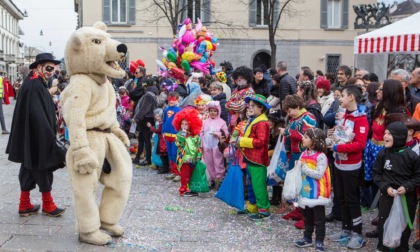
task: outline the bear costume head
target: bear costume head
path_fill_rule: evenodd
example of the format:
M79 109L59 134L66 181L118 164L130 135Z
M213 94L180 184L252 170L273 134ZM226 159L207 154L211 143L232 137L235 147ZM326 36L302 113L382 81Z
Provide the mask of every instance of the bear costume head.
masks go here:
M87 74L99 84L105 84L107 76L115 78L121 78L125 76L125 71L119 67L118 61L125 57L127 52L127 46L124 44L111 38L110 34L108 34L106 25L102 22L97 22L91 27L83 27L73 32L69 39L65 49L65 63L69 75L82 74Z

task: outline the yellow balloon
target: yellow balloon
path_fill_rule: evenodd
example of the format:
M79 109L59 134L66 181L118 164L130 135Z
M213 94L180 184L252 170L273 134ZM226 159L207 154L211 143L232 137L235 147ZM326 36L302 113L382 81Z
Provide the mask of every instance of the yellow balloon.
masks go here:
M193 61L195 58L195 53L190 51L187 51L183 53L181 57L183 60L187 60L189 62Z
M213 48L213 46L211 42L207 40L206 41L206 49L208 50L212 50Z
M165 65L166 66L168 67L168 63L166 58L162 58L162 61Z
M174 62L169 62L168 65L169 70L170 69L177 66L176 65Z

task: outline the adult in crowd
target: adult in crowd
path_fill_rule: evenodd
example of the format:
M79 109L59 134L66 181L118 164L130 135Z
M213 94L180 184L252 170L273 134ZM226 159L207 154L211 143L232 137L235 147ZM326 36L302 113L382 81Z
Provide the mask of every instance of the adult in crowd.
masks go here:
M377 91L380 85L378 82L369 82L366 89L368 94L368 99L371 104L374 109L378 101L377 96Z
M418 68L417 68L412 71L410 83L412 88L411 89L412 96L413 95L420 97L420 67Z
M154 125L154 116L153 112L157 107L157 96L159 93L156 82L151 78L146 78L145 81L146 85L145 89L146 91L144 95L142 96L135 109L134 119L137 123L138 139L138 150L135 158L133 161L134 164L145 166L147 165L151 165L151 157L152 153L151 140L152 132L147 125L147 123ZM146 151L145 160L140 162L140 155L143 153L144 147Z
M18 178L21 191L19 207L19 211L20 216L29 216L37 213L40 207L39 205L32 205L30 199L30 192L37 185L42 195L42 212L49 216L57 217L62 215L65 210L56 206L54 202L51 194L53 179L53 173L56 169L64 167L65 155L57 145L56 139L57 125L57 120L55 112L55 106L48 90L48 80L51 76L54 70L55 66L61 63L53 58L52 54L48 53L41 53L36 56L36 61L30 65L31 72L25 79L20 92L20 96L17 101L13 116L11 132L6 151L9 160L21 164Z
M347 83L348 79L350 79L352 74L352 72L350 68L346 65L343 65L339 66L337 71L337 75L336 82L337 80L336 87L344 87Z
M308 112L310 112L315 118L317 123L317 127L321 129L325 128L324 127L323 116L321 112L321 107L319 103L317 101L317 92L314 86L311 81L307 80L306 81L302 81L298 86L298 88L297 95L303 98L304 102L304 106Z
M7 131L3 110L3 101L6 96L5 93L5 88L3 82L3 78L0 77L0 122L2 130L2 134L9 134L9 131Z
M321 78L316 81L316 85L320 106L321 104L321 112L324 117L325 115L331 106L334 101L334 95L332 91L331 93L331 85L329 81L329 80Z
M405 99L406 103L406 106L410 113L410 116L414 114L416 106L420 101L420 97L411 94L411 92L408 86L410 82L410 74L405 70L401 69L397 69L393 71L392 70L390 77L392 79L394 79L400 81L404 90Z
M253 71L254 78L252 83L252 87L256 94L259 94L265 97L268 97L269 95L269 91L267 81L268 80L264 79L264 73L262 69L260 68L255 68Z
M232 64L228 61L223 61L225 62L220 63L221 68L222 66L222 71L226 73L227 78L227 82L225 83L231 88L232 92L234 88L234 83L232 81L231 76L233 72L233 68Z
M146 68L141 66L139 66L135 71L135 75L133 80L130 84L130 85L126 87L129 93L130 100L131 102L131 106L130 110L134 111L141 97L145 94L145 90L144 86L146 85Z
M272 77L267 68L265 64L263 64L258 67L259 68L263 71L263 76L264 78L267 82L268 90L270 90L272 85Z
M276 68L277 72L280 76L280 83L279 87L280 95L280 101L281 105L287 95L289 95L296 94L297 90L297 83L295 79L291 76L288 73L287 67L287 63L284 61L279 61L277 64Z
M16 100L20 89L22 84L22 78L18 77L15 82L14 81L13 87L15 91L15 95L14 99Z
M362 98L360 102L360 104L365 106L366 111L366 115L368 120L369 125L373 124L372 123L372 105L369 100L368 95L367 89L367 85L361 78L357 77L352 77L347 81L347 85L351 84L359 86L362 90Z
M370 73L365 75L362 77L362 79L366 84L369 84L371 82L379 82L379 80L378 76L374 73Z
M362 79L363 77L364 76L370 73L365 69L361 68L359 69L357 69L355 73L354 77Z

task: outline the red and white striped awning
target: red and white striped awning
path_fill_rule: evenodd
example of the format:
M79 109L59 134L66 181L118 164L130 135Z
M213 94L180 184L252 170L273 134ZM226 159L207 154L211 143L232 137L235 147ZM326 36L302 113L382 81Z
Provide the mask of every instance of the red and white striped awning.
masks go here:
M371 32L355 37L354 44L354 54L366 54L389 53L415 53L420 52L420 12L389 25Z

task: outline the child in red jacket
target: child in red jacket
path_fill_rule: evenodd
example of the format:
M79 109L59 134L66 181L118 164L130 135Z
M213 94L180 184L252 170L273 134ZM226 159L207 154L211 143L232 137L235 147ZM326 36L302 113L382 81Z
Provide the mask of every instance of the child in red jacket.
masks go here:
M359 105L362 96L362 92L361 88L355 85L346 85L343 89L340 101L340 105L347 110L343 117L334 129L329 131L332 144L330 148L334 151L336 182L338 196L341 203L342 231L329 237L331 241L341 241L350 239L347 246L351 249L359 249L364 245L365 241L362 234L362 223L360 203L359 188L362 169L362 157L364 149L366 145L369 128L364 105Z
M270 216L269 206L270 208L266 182L267 177L268 153L269 134L270 126L265 112L271 107L266 103L266 99L264 96L257 94L245 98L245 103L247 103L251 109L251 118L246 127L245 132L243 137L238 137L235 141L241 149L246 166L247 175L251 183L248 187L248 199L250 203L245 210L237 212L240 214L245 214L252 213L254 209L258 206L258 212L248 217L252 220L258 220L266 218Z

